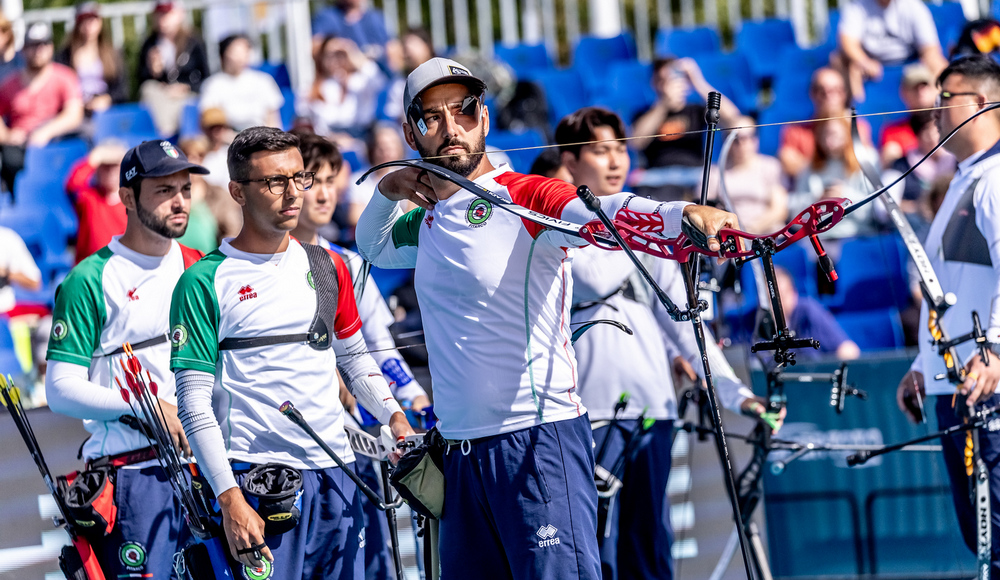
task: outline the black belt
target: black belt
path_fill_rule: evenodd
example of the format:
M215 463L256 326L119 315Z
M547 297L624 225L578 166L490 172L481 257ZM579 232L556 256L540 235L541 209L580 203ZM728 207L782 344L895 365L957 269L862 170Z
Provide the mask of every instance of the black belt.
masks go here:
M168 341L168 335L162 334L150 339L135 343L131 345L131 350L137 350L161 344ZM108 357L126 353L125 350L124 345L111 352L98 355L100 357Z
M311 335L308 333L300 333L298 334L279 335L259 337L228 337L222 340L219 344L219 350L236 350L290 343L306 343L310 342Z
M153 447L146 447L140 449L128 451L114 455L98 457L93 460L88 462L88 468L92 469L110 465L114 467L122 467L152 460L156 458L156 453Z

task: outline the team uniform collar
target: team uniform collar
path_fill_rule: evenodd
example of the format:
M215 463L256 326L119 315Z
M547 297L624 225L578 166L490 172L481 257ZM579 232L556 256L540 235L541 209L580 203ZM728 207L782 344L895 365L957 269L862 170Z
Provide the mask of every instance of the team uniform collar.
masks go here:
M175 239L170 241L171 246L167 254L160 256L152 256L140 253L128 247L121 243L120 239L122 235L112 236L112 238L107 247L115 254L123 257L146 269L154 269L158 267L167 259L180 249Z

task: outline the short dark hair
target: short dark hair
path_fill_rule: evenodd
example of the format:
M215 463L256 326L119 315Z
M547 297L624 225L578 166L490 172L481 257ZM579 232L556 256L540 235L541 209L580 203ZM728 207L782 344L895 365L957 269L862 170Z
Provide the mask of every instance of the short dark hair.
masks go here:
M432 37L427 29L419 26L407 28L399 37L401 39L406 36L411 35L420 39L430 50L432 57L435 53Z
M559 152L569 152L578 158L582 147L581 143L594 140L596 129L601 126L609 126L619 140L626 137L624 124L619 116L613 112L599 107L585 107L567 116L561 120L555 131L555 140L559 147Z
M915 135L919 135L927 126L934 123L934 111L925 110L923 111L915 111L910 117L908 122L909 126Z
M325 163L329 163L334 174L339 172L343 164L343 157L336 145L324 137L313 134L303 134L299 137L299 149L303 157L305 170L316 171Z
M654 75L659 72L662 68L667 67L673 64L677 59L672 56L665 56L661 57L658 57L653 60L651 67L651 73Z
M253 46L253 43L249 36L243 33L235 33L224 38L219 44L219 53L220 59L224 58L225 54L228 49L235 41L244 40Z
M987 93L988 100L996 100L1000 95L1000 64L994 61L992 57L985 55L971 55L956 59L947 66L940 74L937 80L937 85L941 87L951 75L958 74L978 84L983 91Z
M227 162L230 179L236 181L250 179L251 164L250 159L253 154L264 151L277 152L299 148L299 137L272 127L256 126L244 130L237 134L228 149Z
M554 149L544 149L532 163L529 173L546 177L554 177L556 173L562 165L561 160L560 153Z

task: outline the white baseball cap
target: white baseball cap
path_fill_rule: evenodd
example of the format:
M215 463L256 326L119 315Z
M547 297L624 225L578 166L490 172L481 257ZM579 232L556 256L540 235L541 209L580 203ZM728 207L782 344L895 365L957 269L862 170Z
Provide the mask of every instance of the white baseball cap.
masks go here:
M486 91L486 83L473 75L467 67L453 60L439 57L435 57L420 65L408 75L405 85L403 101L404 111L407 116L411 116L411 106L413 102L424 90L437 85L454 83L466 85L476 97Z

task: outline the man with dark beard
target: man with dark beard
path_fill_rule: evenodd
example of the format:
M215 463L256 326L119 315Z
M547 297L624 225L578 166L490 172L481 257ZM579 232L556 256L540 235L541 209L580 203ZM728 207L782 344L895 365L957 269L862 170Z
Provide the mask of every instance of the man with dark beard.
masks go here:
M416 268L414 283L421 311L434 391L435 412L450 449L443 459L445 486L439 541L442 578L600 579L601 573L597 542L597 503L591 426L577 392L577 365L570 339L571 265L575 249L586 241L519 219L453 183L410 167L384 176L357 226L358 251L379 268ZM456 61L435 57L416 68L407 78L404 94L405 140L419 155L535 212L581 224L596 219L565 181L515 173L507 167L494 168L483 152L491 118L484 102L485 83ZM734 215L710 208L681 203L658 203L624 193L600 198L607 214L625 219L623 208L663 222L657 233L669 238L679 235L682 216L709 237L709 247L719 249L715 235L722 227L739 227ZM410 200L420 207L404 215L398 201Z
M81 449L89 468L106 470L114 479L118 519L104 537L92 542L107 578L130 576L171 577L174 557L189 537L183 516L146 437L118 421L119 417L131 415L130 406L121 398L115 380L125 342L130 342L141 364L159 386L158 394L168 429L181 450L190 456L190 448L177 415L174 376L169 370L168 314L171 292L184 270L202 255L175 242L187 229L190 206L190 173L205 174L208 170L192 163L169 142L148 141L128 151L122 161L119 194L127 212L126 232L73 268L57 290L47 357L46 394L51 410L83 420L85 428L92 434Z

